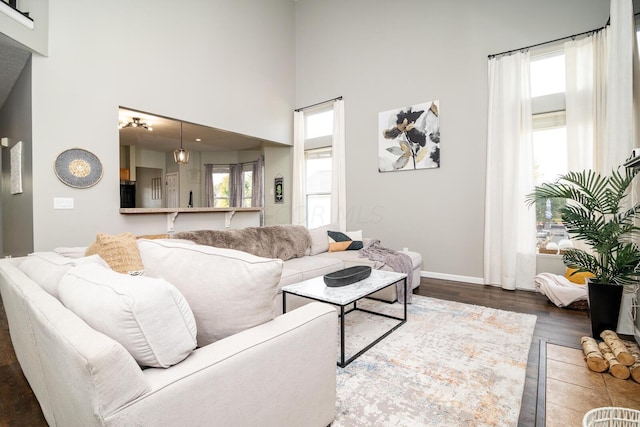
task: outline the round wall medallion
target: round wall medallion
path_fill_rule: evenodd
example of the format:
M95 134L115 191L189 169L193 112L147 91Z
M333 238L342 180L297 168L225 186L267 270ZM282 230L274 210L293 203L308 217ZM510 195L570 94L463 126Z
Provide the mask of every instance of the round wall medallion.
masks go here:
M58 155L54 165L54 169L57 177L66 185L76 188L87 188L96 184L102 177L103 172L100 160L92 153L86 150L77 148L73 148L65 151Z

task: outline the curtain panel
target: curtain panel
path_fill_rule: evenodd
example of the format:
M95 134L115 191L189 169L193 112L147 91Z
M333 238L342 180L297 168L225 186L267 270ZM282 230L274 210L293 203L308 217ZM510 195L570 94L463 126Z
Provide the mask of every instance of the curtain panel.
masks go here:
M338 224L339 230L346 231L346 176L345 153L344 114L344 101L340 99L335 101L333 107L334 118L333 123L332 152L332 167L331 190L331 224Z
M564 44L566 84L565 98L566 102L566 118L568 170L575 171L594 168L600 172L608 172L603 164L598 164L596 154L603 153L605 149L606 131L606 100L607 50L606 46L608 27L583 39L569 41Z
M204 181L205 201L205 207L214 207L214 192L213 177L214 165L212 164L205 164L205 177Z
M293 152L292 190L292 225L306 225L306 211L305 188L304 184L306 178L305 167L304 146L305 140L304 119L304 112L300 111L294 111L294 129Z
M491 58L488 65L489 71L488 146L487 154L485 206L484 279L484 284L497 285L507 289L533 289L535 272L535 209L525 206L525 196L534 188L532 133L532 118L529 69L530 58L528 52L518 52L511 55Z
M264 158L261 156L257 161L253 163L252 168L252 176L253 180L252 185L252 199L251 201L252 207L264 207ZM264 225L264 209L260 211L260 225Z

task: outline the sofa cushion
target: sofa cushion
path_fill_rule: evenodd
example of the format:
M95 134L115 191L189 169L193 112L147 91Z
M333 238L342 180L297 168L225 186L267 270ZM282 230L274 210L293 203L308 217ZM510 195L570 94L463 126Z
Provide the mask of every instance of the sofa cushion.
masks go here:
M329 251L329 243L328 230L336 230L338 227L334 224L327 225L311 229L309 229L309 233L311 238L311 245L309 255L315 255Z
M328 231L329 245L329 252L333 252L349 250L358 250L363 248L362 229L357 231L346 232L332 231Z
M19 268L22 271L51 295L58 299L58 290L59 282L66 272L74 266L93 263L108 267L107 263L97 254L86 257L76 258L69 258L54 252L34 252L28 256L20 263Z
M174 286L162 279L122 274L105 267L97 265L84 265L70 269L61 280L59 286L59 294L61 302L93 328L122 344L138 363L143 366L166 368L185 359L196 346L196 324L190 308L185 299Z
M339 259L321 256L308 256L306 257L293 259L285 262L285 268L302 272L302 279L305 280L327 274L344 268L344 263Z
M239 251L200 245L186 244L178 242L140 239L139 246L143 261L148 275L164 278L176 286L189 302L194 314L198 330L198 345L203 346L241 331L266 322L274 318L275 314L274 303L283 266L282 260L263 258Z
M111 235L103 233L98 233L95 242L87 248L86 255L99 254L115 272L137 275L144 273L144 266L142 262L138 248L136 237L131 233L122 233L118 235Z

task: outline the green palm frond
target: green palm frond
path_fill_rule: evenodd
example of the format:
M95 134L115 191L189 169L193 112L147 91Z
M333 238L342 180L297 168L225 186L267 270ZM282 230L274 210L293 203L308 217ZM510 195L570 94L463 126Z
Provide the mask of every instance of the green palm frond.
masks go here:
M530 205L550 199L567 199L567 204L559 210L568 233L575 239L584 242L592 249L592 253L577 249L570 249L563 255L563 260L566 265L582 272L592 272L598 281L608 283L627 283L640 278L640 250L634 241L640 229L635 223L640 217L640 204L625 209L625 200L628 196L632 182L639 171L635 169L618 169L605 176L590 170L578 172L570 172L560 177L556 182L543 184L535 187L534 191L526 196L525 202Z

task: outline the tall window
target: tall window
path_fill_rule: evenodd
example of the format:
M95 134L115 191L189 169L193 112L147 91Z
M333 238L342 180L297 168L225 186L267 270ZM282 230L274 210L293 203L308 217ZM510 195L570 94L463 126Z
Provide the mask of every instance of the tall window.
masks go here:
M213 193L214 207L219 208L230 207L230 172L229 168L215 168L212 173L213 187Z
M559 176L568 173L568 160L565 101L565 57L562 51L556 51L532 58L530 68L531 89L533 118L533 139L535 184L539 185L543 183L555 181ZM538 247L542 247L550 241L556 243L569 238L560 216L559 209L566 205L566 201L554 200L536 203L536 222Z
M205 164L205 174L210 177L210 180L206 180L204 187L206 206L219 208L232 207L258 207L263 206L263 160L259 159L255 161L225 165Z
M305 151L306 189L307 225L309 228L313 228L329 224L331 211L331 170L332 166L331 147L317 149Z
M305 114L305 165L306 175L305 179L306 215L306 224L309 229L329 224L331 220L332 154L333 114L333 109L325 110L314 113Z
M241 179L242 185L242 207L252 207L253 187L254 178L253 175L253 164L244 164L243 166Z

